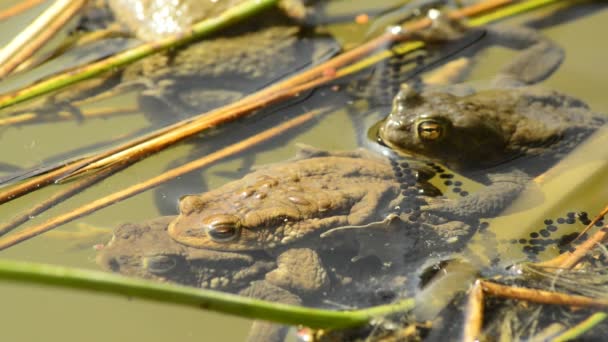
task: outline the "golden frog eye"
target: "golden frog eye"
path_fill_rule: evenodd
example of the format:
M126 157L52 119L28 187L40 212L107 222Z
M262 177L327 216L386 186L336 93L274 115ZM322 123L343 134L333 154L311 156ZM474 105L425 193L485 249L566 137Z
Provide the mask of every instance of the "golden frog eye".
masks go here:
M433 120L425 120L418 123L417 128L418 135L422 140L429 141L434 141L438 140L443 137L444 133L444 126L440 122Z
M147 256L143 258L143 265L148 272L159 275L165 274L172 270L177 265L177 261L173 257L164 255L156 255L154 256Z
M231 241L240 236L241 228L240 219L234 215L220 214L222 215L214 215L203 220L203 224L209 237L216 242L226 242Z

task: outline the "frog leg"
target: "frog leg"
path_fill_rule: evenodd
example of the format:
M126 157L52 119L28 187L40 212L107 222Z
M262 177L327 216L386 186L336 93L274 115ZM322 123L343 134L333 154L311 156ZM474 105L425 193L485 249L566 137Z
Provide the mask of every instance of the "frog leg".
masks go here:
M411 236L406 228L396 222L403 223L399 215L392 213L387 216L384 220L370 223L363 225L352 225L335 228L321 234L321 238L325 238L332 237L340 240L349 238L353 238L358 241L359 246L359 250L357 255L350 260L353 262L369 256L378 257L386 267L400 267L404 265L404 260L403 255L413 248L417 241L417 238Z
M277 258L277 268L266 274L265 280L272 284L300 295L307 297L313 296L328 290L330 283L328 274L317 252L309 248L291 248L280 254Z
M329 237L335 234L340 233L343 231L348 230L360 229L365 230L369 229L373 230L376 229L380 229L388 227L394 220L401 219L396 213L391 213L383 220L361 225L348 225L335 228L329 230L321 234L320 237L323 238Z
M522 27L511 27L493 26L488 29L488 35L496 44L523 51L519 54L507 65L503 68L493 82L496 86L514 86L538 83L550 76L560 65L564 58L564 53L563 49L547 38L541 35L535 30Z
M514 170L507 173L501 173L489 174L490 185L482 190L469 195L463 198L459 199L431 198L427 199L428 205L420 207L422 210L435 213L444 217L457 219L470 218L478 218L498 216L526 187L532 179L525 173L519 170Z
M266 281L254 281L245 289L239 292L239 295L275 302L286 304L297 305L301 305L301 299L297 296L286 290L280 287L273 285ZM264 341L276 342L283 341L287 333L288 327L279 324L256 320L252 325L246 341Z

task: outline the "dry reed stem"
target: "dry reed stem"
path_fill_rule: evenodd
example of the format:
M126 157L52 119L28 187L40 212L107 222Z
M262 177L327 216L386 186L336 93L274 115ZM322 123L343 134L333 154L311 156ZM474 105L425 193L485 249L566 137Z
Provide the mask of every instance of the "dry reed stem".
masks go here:
M606 214L608 214L608 204L599 214L595 216L591 222L581 231L577 237L573 242L577 241L578 240L586 233L591 229L592 229L595 224L599 221L603 219Z
M579 295L571 295L558 292L527 288L503 285L481 279L481 285L485 293L501 297L513 299L524 300L536 303L543 304L566 305L570 306L585 307L604 308L608 307L608 300L604 299L588 297Z
M37 51L61 29L85 4L86 0L58 0L48 8L0 51L0 79L6 76L20 64L30 57Z
M586 256L589 251L590 251L598 245L605 241L608 235L608 225L605 225L590 238L578 246L574 251L570 252L565 252L566 257L559 260L560 262L559 267L569 269L573 268L580 260Z
M571 252L565 252L550 260L544 262L536 263L539 266L559 269L564 268L573 268L585 255L599 244L606 240L608 232L608 224L607 224L589 239L577 246L575 250ZM587 232L600 220L608 213L608 206L606 206L582 231L573 242L579 240L583 234Z
M26 0L18 3L4 10L0 11L0 21L11 17L19 14L39 4L46 0Z
M91 202L62 215L55 217L35 226L29 227L19 232L0 238L0 250L7 248L41 234L63 224L82 216L93 212L125 199L184 174L208 165L230 155L241 152L252 146L276 136L290 129L298 126L316 117L320 114L321 110L316 110L301 115L278 125L272 128L229 146L177 168L167 171L158 176L152 178L145 181Z
M466 315L465 320L463 335L462 337L464 342L471 342L478 341L481 334L483 323L484 297L484 292L481 284L481 280L477 279L475 282L469 293L465 314Z
M47 199L14 217L7 222L0 224L0 236L4 235L20 225L50 208L71 197L79 193L84 189L104 179L128 165L116 164L111 167L106 169L101 172L91 175L78 181L66 188L57 192Z
M5 203L50 184L54 183L55 179L66 173L74 163L69 163L69 164L56 168L38 176L29 179L19 184L4 191L0 192L0 205Z
M233 120L247 114L251 111L299 93L312 87L321 85L338 77L337 73L328 73L327 71L335 70L364 56L386 44L403 40L411 37L411 33L427 28L432 24L432 19L424 18L412 23L406 24L400 34L388 32L358 47L343 53L322 64L266 88L227 106L196 116L191 122L175 127L165 133L160 133L154 138L139 144L134 144L113 155L98 160L65 177L74 176L86 171L102 168L124 158L130 158L133 162L183 139L199 133L204 130ZM448 14L449 18L458 19L477 14L511 3L513 0L492 0L472 6ZM307 86L298 87L307 84Z

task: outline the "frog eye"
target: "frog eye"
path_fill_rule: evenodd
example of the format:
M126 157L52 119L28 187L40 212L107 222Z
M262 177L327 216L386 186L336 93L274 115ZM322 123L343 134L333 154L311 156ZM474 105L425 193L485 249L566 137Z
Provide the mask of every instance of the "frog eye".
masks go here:
M445 132L444 125L438 121L434 120L425 120L418 123L417 127L417 131L418 135L422 140L427 141L435 141L440 139L444 136Z
M143 258L143 265L145 269L151 273L159 275L165 274L173 269L177 265L177 261L173 257L164 255L156 255L154 256L147 256Z
M234 215L227 215L224 214L220 215L214 215L205 219L203 223L207 233L210 238L216 242L226 242L231 241L239 237L241 230L241 226L240 221L238 217Z

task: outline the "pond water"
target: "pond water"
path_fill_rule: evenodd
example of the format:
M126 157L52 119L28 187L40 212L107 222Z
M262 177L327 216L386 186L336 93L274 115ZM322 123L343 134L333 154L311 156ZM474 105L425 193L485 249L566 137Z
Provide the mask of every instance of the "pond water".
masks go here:
M324 90L297 104L282 107L262 116L228 125L221 135L192 138L148 158L84 191L29 221L24 227L32 226L103 196L162 173L172 165L178 165L215 149L218 145L237 141L289 117L320 106L333 105L331 112L301 127L205 168L66 224L49 233L29 240L1 252L3 258L55 264L99 270L93 245L106 243L110 239L112 229L125 222L141 222L163 215L177 215L177 200L182 195L216 188L247 173L251 166L281 162L295 155L297 142L328 150L349 150L356 148L365 134L349 115L354 112L388 114L385 107L372 108L359 102L353 104L342 94ZM5 303L3 335L10 340L61 339L65 341L121 339L160 341L170 339L191 341L203 339L244 340L252 321L207 312L122 298L2 282L0 299ZM568 212L585 211L592 216L607 204L608 180L604 177L608 152L598 148L607 142L608 136L605 131L585 146L558 169L547 174L540 185L541 192L521 197L506 214L489 221L498 241L518 239L542 228L544 219L562 217ZM162 119L137 111L104 119L90 119L2 126L0 132L2 144L0 162L25 169L85 152L96 151L110 140L123 141L134 134L152 130L178 118ZM543 85L583 100L597 113L608 113L608 98L605 93L608 70L605 66L608 52L600 43L608 12L600 3L583 2L567 10L566 20L548 25L540 31L566 50L566 59L559 69ZM481 83L489 81L497 70L514 56L514 52L493 47L483 52L466 80ZM491 253L483 255L488 235L473 236L469 247L483 259L499 256L505 262L525 260L521 244L502 243ZM46 188L0 206L0 218L9 218L46 198L66 184ZM331 24L328 31L338 34L340 42L346 45L359 43L366 26ZM137 105L136 92L129 92L85 107L90 108L133 107ZM30 20L43 6L1 24L0 28L19 27ZM550 13L551 7L506 21L513 25L532 21ZM25 75L3 81L0 86L3 92L26 83L32 76ZM560 227L560 234L582 228L578 226ZM481 186L468 181L465 186L473 192ZM541 257L556 255L558 249L549 249ZM337 6L329 10L348 12L348 8ZM385 1L377 6L386 6L399 1ZM1 115L16 110L8 108L0 111ZM4 43L11 38L4 34L0 43ZM71 153L84 145L86 150ZM61 233L76 232L73 236Z

